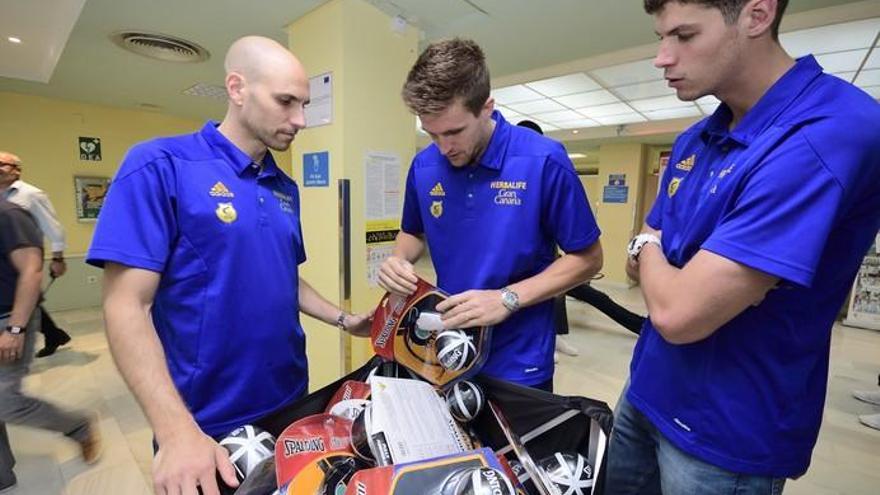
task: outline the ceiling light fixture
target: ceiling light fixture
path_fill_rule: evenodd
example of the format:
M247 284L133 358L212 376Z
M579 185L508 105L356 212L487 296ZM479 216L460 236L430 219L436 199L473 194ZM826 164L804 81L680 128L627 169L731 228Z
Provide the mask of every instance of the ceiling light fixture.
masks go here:
M578 134L579 132L579 130L575 129L571 131L573 135L574 134Z
M12 36L11 36L7 38L8 41L14 44L18 44L22 43L22 40L20 38Z
M568 158L573 160L576 159L586 158L586 155L582 153L568 153Z

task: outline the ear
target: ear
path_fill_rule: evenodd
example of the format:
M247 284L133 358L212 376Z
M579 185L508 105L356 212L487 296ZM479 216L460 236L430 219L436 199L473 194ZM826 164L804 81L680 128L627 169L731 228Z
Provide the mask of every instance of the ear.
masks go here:
M226 76L225 85L230 102L231 102L237 106L241 106L244 100L246 83L244 76L236 72L231 72Z
M483 106L481 110L481 114L485 114L491 116L494 110L494 100L495 99L490 96L486 101Z
M757 38L770 33L777 14L777 10L778 0L751 0L744 6L740 15L739 22L743 32L750 38Z

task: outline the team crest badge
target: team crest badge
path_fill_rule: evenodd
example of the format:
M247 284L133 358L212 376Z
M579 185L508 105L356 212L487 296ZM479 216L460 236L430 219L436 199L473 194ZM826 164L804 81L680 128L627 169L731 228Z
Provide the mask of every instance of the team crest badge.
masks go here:
M682 178L676 177L671 180L668 186L667 191L668 197L671 198L674 196L679 188Z
M231 203L218 203L215 213L220 220L225 223L229 224L237 220L237 212L234 208L233 204Z
M442 201L433 201L430 209L431 215L438 219L443 213L443 205Z

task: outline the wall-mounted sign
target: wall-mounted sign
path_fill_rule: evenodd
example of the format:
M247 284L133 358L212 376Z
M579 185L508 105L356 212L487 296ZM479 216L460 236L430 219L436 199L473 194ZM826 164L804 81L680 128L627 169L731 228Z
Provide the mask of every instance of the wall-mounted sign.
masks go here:
M101 152L101 142L100 138L92 137L79 137L78 139L79 143L78 150L80 160L87 161L102 161Z
M329 187L329 151L324 151L320 152L303 154L303 183L304 187Z

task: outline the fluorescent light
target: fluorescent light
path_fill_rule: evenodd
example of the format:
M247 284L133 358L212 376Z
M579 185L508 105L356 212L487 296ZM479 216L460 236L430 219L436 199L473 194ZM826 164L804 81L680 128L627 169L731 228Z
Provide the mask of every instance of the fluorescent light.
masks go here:
M655 81L645 82L612 88L615 93L626 100L633 100L668 95L676 93L675 89L668 86L668 82L664 79Z
M683 107L692 106L692 103L683 101L673 94L669 96L665 96L632 101L628 102L634 109L641 112L663 110Z
M572 160L585 158L588 156L582 153L568 153L568 158Z
M603 82L609 87L613 87L663 79L663 71L653 66L653 59L647 59L638 61L594 70L590 72L593 77Z
M543 96L536 92L522 85L515 85L506 87L498 88L492 91L492 95L497 103L508 105L515 103L537 100L544 98Z
M700 116L701 112L697 106L693 104L689 104L689 106L677 108L665 109L644 112L644 114L648 119L653 121L674 119L681 118Z
M870 47L880 27L880 18L862 20L836 24L780 34L780 42L789 54L795 57L799 57L809 54L822 54Z
M528 102L512 104L508 106L515 111L524 114L531 114L542 113L565 110L565 107L550 99L545 98L540 100Z
M541 93L546 96L553 97L566 95L601 89L601 86L591 79L584 73L577 73L568 75L526 83L524 84L530 88Z
M11 36L7 38L8 41L14 44L19 44L23 41L20 38L12 36Z
M826 54L816 56L816 60L823 68L827 72L832 73L837 72L854 71L858 70L867 55L868 49L855 50Z
M570 108L579 108L617 102L620 100L607 90L599 90L590 92L568 95L555 98L555 100Z
M610 104L576 109L581 113L587 116L587 117L595 119L599 117L632 113L633 109L629 106L623 103Z

